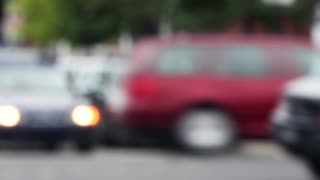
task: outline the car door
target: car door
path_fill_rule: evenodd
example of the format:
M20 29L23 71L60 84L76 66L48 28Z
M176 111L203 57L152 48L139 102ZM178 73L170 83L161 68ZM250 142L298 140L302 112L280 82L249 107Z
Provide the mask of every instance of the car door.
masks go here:
M273 69L270 63L270 58L266 49L255 46L240 46L238 47L226 48L222 51L223 55L218 56L221 58L217 61L214 61L214 76L212 76L212 88L219 88L227 102L227 105L231 110L237 120L242 134L258 136L265 136L268 132L270 115L277 101L280 96L285 84L293 76L289 75L278 75L274 74Z

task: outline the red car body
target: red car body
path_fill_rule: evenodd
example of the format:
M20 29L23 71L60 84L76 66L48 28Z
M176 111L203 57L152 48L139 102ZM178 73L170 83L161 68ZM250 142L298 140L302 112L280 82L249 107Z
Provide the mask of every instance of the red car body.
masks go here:
M195 107L218 108L223 110L231 115L236 124L237 130L240 135L259 137L269 135L269 121L271 112L282 92L284 85L289 80L303 73L303 65L298 63L304 62L297 56L292 56L296 50L310 50L308 43L305 39L281 36L275 36L257 35L253 36L237 35L178 35L167 39L151 38L141 41L136 45L131 63L133 64L133 71L126 76L123 87L127 98L126 104L121 111L117 112L114 120L119 123L128 127L151 129L156 128L165 129L174 127L180 115L189 110ZM183 47L204 49L208 48L208 53L216 51L216 55L199 56L197 66L200 65L205 68L198 72L192 73L163 73L156 70L157 64L161 60L160 56L167 50L179 47ZM264 54L259 58L262 58L268 67L268 73L262 75L250 74L240 75L236 73L219 73L219 66L213 65L218 62L223 64L227 59L217 55L222 51L226 57L230 54L233 47L240 48L238 52L242 53L242 48L256 48ZM214 59L212 67L216 67L218 72L213 72L205 67L211 67L211 60L203 60L206 59ZM247 66L250 68L252 64L248 63L243 69ZM283 53L284 51L284 55L276 55ZM224 66L227 68L231 66Z

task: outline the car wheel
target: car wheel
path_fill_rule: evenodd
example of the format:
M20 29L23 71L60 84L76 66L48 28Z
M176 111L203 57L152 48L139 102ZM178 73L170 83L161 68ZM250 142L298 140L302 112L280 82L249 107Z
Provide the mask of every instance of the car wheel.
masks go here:
M176 129L176 137L179 143L184 149L189 150L196 153L203 153L222 152L222 150L225 150L230 147L233 143L235 139L235 135L233 122L230 116L229 116L224 112L220 110L213 110L197 109L186 113L180 118L177 124Z
M312 159L311 158L308 162L309 169L311 172L315 180L320 180L320 161L318 160Z

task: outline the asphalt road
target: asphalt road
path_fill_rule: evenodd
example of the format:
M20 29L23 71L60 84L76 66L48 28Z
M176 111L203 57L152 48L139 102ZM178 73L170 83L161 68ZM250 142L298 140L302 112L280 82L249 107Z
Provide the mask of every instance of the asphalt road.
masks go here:
M0 180L7 180L94 180L99 179L112 180L122 179L139 180L198 180L306 180L310 179L308 172L303 163L293 158L289 157L276 146L271 143L245 142L236 152L229 154L212 157L198 157L170 151L153 148L99 148L93 152L86 154L79 153L67 147L57 152L51 153L46 152L32 148L2 147L0 150Z

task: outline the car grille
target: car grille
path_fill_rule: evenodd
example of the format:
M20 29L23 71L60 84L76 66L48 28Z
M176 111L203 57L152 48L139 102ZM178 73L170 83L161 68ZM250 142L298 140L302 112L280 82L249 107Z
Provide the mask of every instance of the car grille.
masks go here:
M289 109L290 113L294 115L312 117L316 117L320 115L320 103L319 99L318 101L310 99L299 98L293 97L289 97L288 100Z
M29 111L23 114L22 122L21 122L20 126L25 127L64 127L70 125L69 115L70 114L59 111L54 111L50 110L52 111Z

